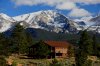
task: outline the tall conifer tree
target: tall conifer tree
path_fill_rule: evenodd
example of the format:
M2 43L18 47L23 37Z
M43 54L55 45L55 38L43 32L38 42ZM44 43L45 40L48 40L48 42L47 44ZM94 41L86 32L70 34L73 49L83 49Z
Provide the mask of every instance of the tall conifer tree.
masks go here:
M85 66L85 64L87 61L87 57L92 54L93 50L93 45L92 44L93 42L90 36L89 36L87 31L86 30L82 32L81 35L80 39L78 45L79 43L79 47L76 52L76 66Z
M24 27L19 24L17 24L14 29L11 36L14 44L17 45L15 47L17 48L15 48L17 52L18 49L18 53L25 53L29 50L27 49L28 43L26 37L25 29L23 28Z

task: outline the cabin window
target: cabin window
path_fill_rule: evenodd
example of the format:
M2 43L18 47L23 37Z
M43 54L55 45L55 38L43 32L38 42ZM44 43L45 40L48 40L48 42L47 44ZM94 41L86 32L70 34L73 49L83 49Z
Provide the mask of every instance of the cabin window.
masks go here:
M62 53L56 53L56 56L62 56Z

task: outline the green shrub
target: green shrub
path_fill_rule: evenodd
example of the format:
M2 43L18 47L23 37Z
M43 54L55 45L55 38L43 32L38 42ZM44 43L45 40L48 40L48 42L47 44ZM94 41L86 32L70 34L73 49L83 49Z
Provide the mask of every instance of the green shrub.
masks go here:
M0 57L0 66L7 66L6 61L5 59Z
M53 59L51 64L49 65L52 66L62 66L62 65L57 59Z
M12 64L12 66L17 66L17 63L14 61Z
M85 66L92 66L92 60L87 60L84 65Z

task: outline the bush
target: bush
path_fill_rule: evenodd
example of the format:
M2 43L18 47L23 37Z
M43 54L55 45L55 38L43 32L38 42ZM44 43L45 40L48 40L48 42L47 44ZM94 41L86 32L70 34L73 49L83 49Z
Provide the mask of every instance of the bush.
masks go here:
M17 64L18 63L14 62L13 61L12 66L17 66Z
M0 59L0 66L7 66L6 61L2 56Z
M56 59L52 60L52 63L49 65L52 66L62 66L62 64Z
M87 60L84 65L85 66L92 66L92 60Z

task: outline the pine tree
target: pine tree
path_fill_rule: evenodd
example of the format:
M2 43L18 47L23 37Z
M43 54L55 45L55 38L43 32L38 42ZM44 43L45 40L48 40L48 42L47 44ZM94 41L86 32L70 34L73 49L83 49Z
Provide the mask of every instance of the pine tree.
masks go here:
M28 46L28 43L26 37L25 29L19 24L17 24L14 29L11 35L13 43L15 46L15 51L17 51L19 53L24 53L28 52L28 48L27 50Z
M90 36L89 36L87 31L86 30L82 32L79 43L77 44L79 44L79 48L77 49L76 53L75 57L76 55L76 66L85 66L85 64L87 60L87 56L92 54L93 50L93 45L92 44L93 42Z
M87 54L92 54L93 50L93 44L92 46L93 41L90 36L89 36L87 31L86 30L82 32L79 43L79 49L80 49L86 53Z
M6 40L8 40L4 35L3 33L0 33L0 55L8 55L9 51L10 44L9 41ZM6 48L6 49L5 50L5 48Z
M87 59L87 54L84 54L86 53L81 50L77 50L75 56L76 66L84 66L85 63Z
M96 35L94 33L92 40L93 38L93 46L94 52L93 50L94 53L92 54L97 55L97 46Z
M30 46L34 44L35 42L33 36L32 37L31 33L27 32L26 31L27 41L29 45Z
M0 35L0 55L4 54L3 53L4 45L3 45L5 41L5 38L1 32Z
M95 35L94 33L92 40L93 38L93 46L94 52L93 50L94 53L93 54L98 57L100 57L100 45L97 41L96 33Z

